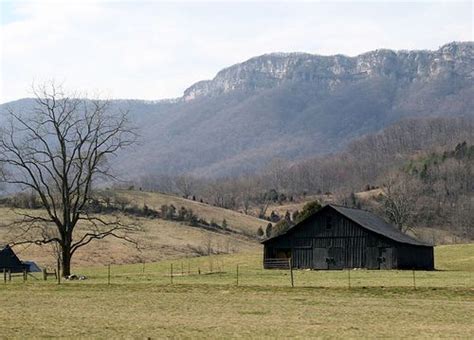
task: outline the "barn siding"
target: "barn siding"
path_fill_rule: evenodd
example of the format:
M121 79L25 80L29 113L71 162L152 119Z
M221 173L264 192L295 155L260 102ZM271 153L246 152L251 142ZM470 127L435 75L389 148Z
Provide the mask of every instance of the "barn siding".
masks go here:
M379 240L373 235L350 220L333 211L318 215L314 219L310 219L297 231L290 238L294 240L292 244L295 249L304 240L312 239L314 248L343 248L343 255L341 267L346 268L360 268L365 267L366 259L366 250L367 244L380 245L389 245ZM300 253L295 259L295 267L302 268L313 268L313 262L312 253L305 252L304 258ZM330 216L332 225L330 229L326 227L328 215Z
M311 268L313 267L312 254L312 248L296 248L292 249L292 266L296 268Z
M397 261L398 259L398 268L403 269L419 269L434 270L434 254L433 247L425 247L417 246L403 245L398 248Z

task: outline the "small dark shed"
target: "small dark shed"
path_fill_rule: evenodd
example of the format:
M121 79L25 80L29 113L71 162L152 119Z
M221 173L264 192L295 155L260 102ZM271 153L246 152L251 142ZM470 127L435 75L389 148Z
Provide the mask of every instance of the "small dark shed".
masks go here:
M11 246L5 245L7 246L0 246L0 271L6 270L10 270L12 272L23 272L24 269L27 269L20 259L19 259L10 247Z
M264 240L264 269L281 268L281 263L278 259L291 259L291 263L294 268L327 269L360 268L375 269L411 269L434 270L434 259L433 246L415 239L403 233L379 217L367 211L332 205L327 205L316 213L290 228L286 233Z

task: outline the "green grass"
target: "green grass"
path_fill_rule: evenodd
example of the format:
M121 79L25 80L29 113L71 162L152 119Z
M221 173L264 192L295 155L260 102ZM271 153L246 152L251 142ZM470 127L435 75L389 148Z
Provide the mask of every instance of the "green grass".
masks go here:
M290 288L289 271L261 270L261 254L246 254L187 259L149 264L141 265L111 266L111 285L107 284L107 267L79 268L77 272L89 276L87 281L66 282L59 286L52 281L44 282L30 279L24 284L19 277L7 284L0 283L0 338L52 337L56 336L106 338L128 337L139 338L241 338L376 337L474 337L474 286L473 282L474 264L472 260L474 245L440 246L436 250L436 266L443 270L430 272L416 271L417 290L413 288L412 271L377 271L351 270L351 289L348 288L348 271L295 271L295 288ZM176 275L172 285L169 274L172 263ZM236 286L236 267L239 263L239 286ZM212 270L223 272L209 274L212 265ZM187 276L188 264L192 274ZM181 276L181 262L185 275ZM199 267L202 275L196 274Z
M193 258L171 261L164 261L142 265L133 265L111 266L111 282L116 284L152 282L159 284L166 284L171 283L170 273L172 264L174 273L173 284L180 284L235 285L237 280L236 272L239 265L239 284L245 286L274 286L286 287L291 284L289 270L262 270L262 253L248 253L244 254L225 255ZM415 287L436 288L469 288L474 287L474 244L467 245L441 246L435 248L435 257L436 271L415 271ZM349 277L351 287L413 287L413 272L397 270L360 270L322 271L294 270L294 284L298 287L349 287ZM107 283L108 270L106 266L79 269L78 272L91 278L83 283Z
M474 244L460 244L458 245L446 245L435 247L436 264L436 268L440 270L444 270L455 271L453 270L461 271L474 272Z

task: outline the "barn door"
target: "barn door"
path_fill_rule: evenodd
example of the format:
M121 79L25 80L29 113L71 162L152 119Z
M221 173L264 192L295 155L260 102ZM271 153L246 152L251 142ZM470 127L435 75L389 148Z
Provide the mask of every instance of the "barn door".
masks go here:
M328 265L327 261L328 255L328 249L326 248L313 248L313 268L316 269L328 269Z
M380 258L379 252L379 248L375 247L369 247L366 249L365 256L365 265L367 269L380 269L379 256Z
M329 249L329 255L328 268L331 269L343 269L344 267L344 255L343 248L339 247L333 247Z
M380 255L380 269L392 269L393 265L392 260L392 255L393 249L391 248L381 248Z

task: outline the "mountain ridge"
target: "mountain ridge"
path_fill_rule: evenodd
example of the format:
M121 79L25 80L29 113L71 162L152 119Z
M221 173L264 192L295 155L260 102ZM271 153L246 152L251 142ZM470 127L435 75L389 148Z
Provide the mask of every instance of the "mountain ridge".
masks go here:
M270 54L252 58L245 62L222 69L213 80L194 83L195 92L185 91L182 97L165 101L111 100L111 106L114 111L129 110L132 122L140 129L141 143L132 150L124 150L114 162L118 171L128 178L145 176L151 174L172 174L189 173L204 177L232 176L256 171L275 158L298 160L338 151L360 136L378 131L391 124L405 118L432 116L473 116L474 98L474 44L469 42L447 44L435 51L399 51L375 50L353 58L339 55L328 57L297 53L283 54ZM0 112L9 106L17 110L31 110L31 98L0 105ZM281 61L274 64L274 57Z
M272 77L276 80L294 80L315 81L308 73L315 70L308 70L309 67L322 63L326 64L326 69L333 73L322 73L328 78L340 76L345 77L360 77L366 75L378 74L386 70L387 63L394 62L389 58L400 58L409 59L408 63L418 63L418 71L426 71L422 69L431 66L431 72L433 67L447 66L443 62L458 60L463 57L466 52L472 55L473 42L452 42L442 46L437 50L432 51L426 50L401 50L379 49L363 53L353 57L340 54L326 56L301 52L280 52L265 54L251 58L241 63L236 64L219 71L213 79L200 81L192 85L184 91L183 100L192 100L199 96L214 95L224 93L237 89L241 89L239 80L244 80L250 78L244 74L249 71L248 66L252 70L259 66L259 75L268 75L268 85L279 85L278 81L271 83ZM255 79L257 83L253 84L257 88L266 88L260 83L261 79ZM433 58L426 60L419 60L432 54ZM376 64L383 67L379 69L373 69ZM319 72L324 71L319 68ZM287 73L291 73L289 78Z

